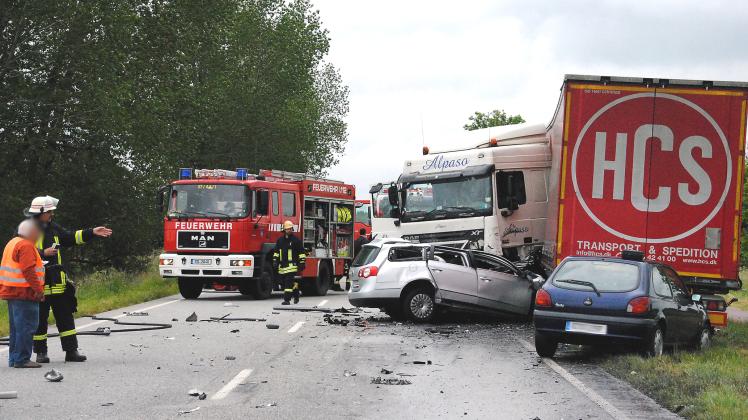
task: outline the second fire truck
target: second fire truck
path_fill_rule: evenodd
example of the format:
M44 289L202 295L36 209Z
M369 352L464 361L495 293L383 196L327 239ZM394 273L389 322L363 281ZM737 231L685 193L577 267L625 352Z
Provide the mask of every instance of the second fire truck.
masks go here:
M263 169L258 175L249 174L246 169L240 168L235 171L182 168L178 179L159 191L160 202L164 211L164 252L159 258L160 276L177 279L181 295L188 299L197 299L206 286L219 290L237 290L258 299L266 299L279 288L272 270L271 257L275 242L282 234L282 223L289 219L294 225L294 229L303 241L307 256L306 269L300 274L302 291L306 295L325 295L347 271L353 255L355 200L355 189L353 185L303 174Z

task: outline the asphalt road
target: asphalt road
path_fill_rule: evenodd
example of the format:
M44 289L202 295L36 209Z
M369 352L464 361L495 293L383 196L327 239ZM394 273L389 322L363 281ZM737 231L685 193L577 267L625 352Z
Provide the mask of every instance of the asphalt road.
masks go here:
M280 302L278 297L265 301L252 301L234 293L205 293L198 301L187 301L174 296L106 313L130 322L173 322L173 329L115 334L108 337L80 336L80 346L90 361L80 364L63 363L63 354L55 338L50 341L51 364L39 370L0 368L0 391L19 391L17 400L0 400L0 419L128 419L273 418L294 419L383 418L430 419L435 418L550 419L668 418L671 414L622 382L615 380L572 351L564 352L555 361L541 360L532 350L531 327L523 321L482 320L477 322L462 315L457 321L434 326L395 323L374 309L360 315L364 320L344 326L325 323L321 312L272 311ZM333 292L327 296L302 298L300 306L349 307L345 294ZM280 329L266 329L266 322L184 322L193 311L202 319L225 316L266 318ZM42 375L51 368L59 369L65 377L61 383L46 382ZM79 331L112 325L83 318L78 321ZM372 378L409 380L407 385L372 384ZM148 311L148 317L124 316L122 311ZM204 400L187 395L192 388L207 393ZM357 316L335 315L340 318L355 320ZM0 349L0 358L8 354Z

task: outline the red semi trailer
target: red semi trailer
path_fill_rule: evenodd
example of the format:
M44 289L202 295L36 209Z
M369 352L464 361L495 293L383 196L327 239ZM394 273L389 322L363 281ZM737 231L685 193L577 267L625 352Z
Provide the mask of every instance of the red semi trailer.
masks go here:
M164 198L168 197L164 219L164 252L159 259L159 270L162 277L177 278L180 292L184 298L193 299L198 298L205 286L219 290L236 290L259 299L267 299L274 290L281 289L270 267L273 246L282 233L283 222L290 219L307 252L306 269L300 274L302 291L307 295L325 295L334 282L346 274L353 256L353 236L355 189L353 185L304 174L270 170L263 170L257 175L248 174L246 169L240 168L235 171L182 168L180 178L160 190L160 200L163 208Z
M552 161L549 183L549 206L544 261L550 269L570 255L615 256L626 250L642 251L646 258L673 266L695 292L702 293L714 326L726 324L725 301L719 297L710 295L740 288L739 271L741 214L748 83L585 76L566 76L557 110L548 132Z

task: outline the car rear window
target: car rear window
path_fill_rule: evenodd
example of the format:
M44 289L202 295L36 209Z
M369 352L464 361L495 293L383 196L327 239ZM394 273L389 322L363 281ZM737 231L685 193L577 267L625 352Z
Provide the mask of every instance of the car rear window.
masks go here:
M564 280L588 282L593 284L600 292L626 292L631 291L637 288L640 282L639 269L637 265L613 261L601 261L578 260L574 261L568 261L563 264L553 278L553 285L560 288L576 290L591 290L591 287L581 284L573 284L562 281Z
M352 266L361 266L369 264L375 260L381 248L376 246L364 245L359 253L355 257Z

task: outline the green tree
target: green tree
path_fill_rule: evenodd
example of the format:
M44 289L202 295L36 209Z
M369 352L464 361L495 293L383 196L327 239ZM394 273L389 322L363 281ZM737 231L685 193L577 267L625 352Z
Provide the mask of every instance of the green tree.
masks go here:
M487 113L477 112L473 115L469 117L469 123L462 126L466 130L471 131L484 128L500 126L517 124L526 122L521 115L507 115L505 111L501 110L494 110Z
M0 179L0 240L5 240L20 220L22 211L34 196L49 194L61 199L58 217L62 223L74 226L108 224L116 231L111 240L94 243L76 257L93 267L135 267L160 244L161 222L153 207L156 188L174 178L178 167L269 168L324 173L344 150L347 128L344 119L348 111L348 91L336 69L324 60L329 48L329 36L308 0L214 0L209 2L157 0L87 1L0 0Z

